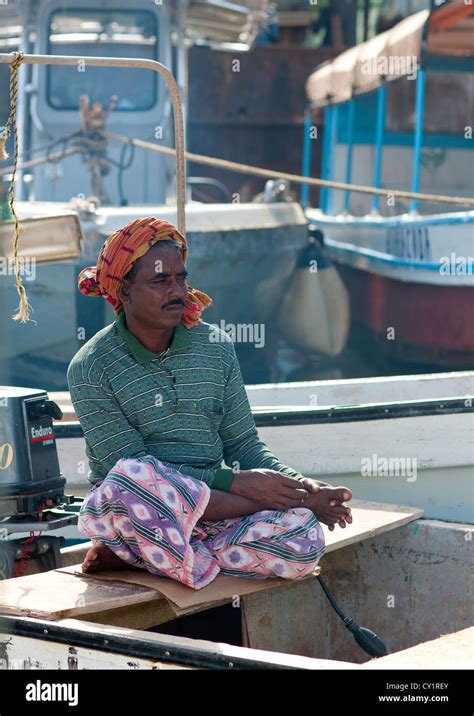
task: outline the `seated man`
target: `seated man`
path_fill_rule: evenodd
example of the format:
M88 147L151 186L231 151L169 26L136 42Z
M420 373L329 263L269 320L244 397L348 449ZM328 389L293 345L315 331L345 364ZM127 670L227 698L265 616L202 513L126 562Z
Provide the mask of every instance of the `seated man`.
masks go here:
M344 526L353 519L343 502L351 499L350 490L307 479L279 461L258 438L232 340L223 331L201 320L201 311L211 303L209 296L188 286L186 267L187 246L185 238L170 223L150 217L134 220L104 241L97 266L82 270L78 286L83 294L104 297L115 307L116 322L101 330L78 351L68 367L68 380L72 403L83 430L91 470L88 478L92 487L85 500L79 518L79 530L94 541L83 563L83 571L138 567L198 589L212 581L218 573L258 578L276 576L294 578L313 573L326 544L320 523ZM221 468L222 460L231 467Z

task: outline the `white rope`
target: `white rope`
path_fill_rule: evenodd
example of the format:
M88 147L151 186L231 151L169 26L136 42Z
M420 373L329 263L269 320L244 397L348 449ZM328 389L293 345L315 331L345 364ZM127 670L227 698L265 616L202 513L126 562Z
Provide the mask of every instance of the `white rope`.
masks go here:
M302 176L253 166L185 151L184 155L187 160L207 165L266 178L285 179L297 184L307 184L313 186L319 186L373 195L377 195L388 198L394 197L465 206L474 206L474 198L410 192L392 189L378 189L371 187ZM131 138L104 130L102 134L107 138L124 143L131 143L137 147L173 156L177 153L173 148L159 146L143 140ZM51 161L57 161L64 157L81 152L78 147L61 152L56 152L45 157L18 164L17 169L29 168ZM11 173L13 166L0 169L0 175Z
M267 178L284 179L297 184L308 184L312 186L320 186L374 195L378 195L389 198L394 197L424 201L454 204L465 206L474 206L474 199L472 198L411 192L402 190L388 189L378 189L371 187L306 177L299 175L262 168L204 155L196 154L185 151L185 158L190 161L239 172ZM161 147L155 144L138 139L130 138L105 130L104 135L119 142L132 142L135 146L174 156L177 150L167 147Z

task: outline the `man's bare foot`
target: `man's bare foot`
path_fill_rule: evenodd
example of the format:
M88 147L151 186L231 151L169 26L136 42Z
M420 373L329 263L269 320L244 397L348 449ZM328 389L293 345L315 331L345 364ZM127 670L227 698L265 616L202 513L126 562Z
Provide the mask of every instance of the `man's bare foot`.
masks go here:
M311 479L305 478L302 482L304 487L310 491L309 497L305 500L304 506L312 510L318 520L324 524L328 525L330 531L334 530L334 526L337 522L341 528L345 528L347 523L352 524L352 517L350 508L342 504L352 499L352 493L350 489L346 487L336 487L319 485Z
M87 553L82 566L82 572L88 573L109 570L121 570L133 568L133 566L124 561L104 544L93 540L93 545Z

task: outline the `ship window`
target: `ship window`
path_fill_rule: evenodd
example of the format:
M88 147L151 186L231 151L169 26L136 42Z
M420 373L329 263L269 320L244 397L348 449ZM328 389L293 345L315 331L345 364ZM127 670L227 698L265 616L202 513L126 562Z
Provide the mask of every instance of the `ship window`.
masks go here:
M85 59L78 67L61 66L47 66L47 99L50 106L57 110L78 110L80 95L87 94L92 102L100 101L105 108L109 105L111 96L116 95L118 99L116 111L142 111L151 109L157 102L158 89L157 74L151 71L127 68L87 67L87 56L123 57L156 60L157 56L158 23L155 15L146 11L136 11L63 9L51 14L49 26L49 55L75 55Z

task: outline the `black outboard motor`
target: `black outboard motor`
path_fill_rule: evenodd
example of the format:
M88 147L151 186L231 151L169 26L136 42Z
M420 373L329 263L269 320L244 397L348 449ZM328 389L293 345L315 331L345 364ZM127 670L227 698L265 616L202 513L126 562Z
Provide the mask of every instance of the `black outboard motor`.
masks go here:
M59 549L64 542L64 537L41 536L42 534L77 522L77 510L66 512L63 507L73 503L78 499L64 494L66 480L60 470L52 418L59 419L63 416L58 405L49 399L46 391L20 387L0 386L0 579L20 575L15 567L15 561L22 557L24 540L12 538L12 534L28 532L36 537L29 542L28 557L38 556L46 569L59 566Z

